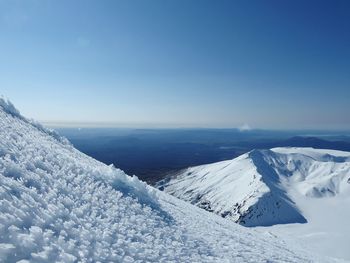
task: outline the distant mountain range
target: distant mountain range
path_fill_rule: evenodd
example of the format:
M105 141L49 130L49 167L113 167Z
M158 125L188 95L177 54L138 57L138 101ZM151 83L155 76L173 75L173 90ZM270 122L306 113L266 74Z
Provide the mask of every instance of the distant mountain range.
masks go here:
M183 169L188 167L217 162L224 160L229 160L254 149L266 149L289 146L300 147L309 147L327 149L334 149L346 151L350 151L350 144L349 137L332 134L322 137L296 136L293 132L259 131L240 132L236 130L227 130L223 129L213 130L205 130L201 129L193 130L129 130L107 129L63 129L59 132L68 137L75 147L87 154L106 164L113 164L129 174L134 174L144 181L153 184L162 179L170 172Z
M277 141L276 142L260 143L261 142L256 143L255 148L261 148L268 149L276 147L310 147L320 149L331 149L345 151L350 151L350 143L345 141L330 141L318 138L318 137L296 136L283 140Z

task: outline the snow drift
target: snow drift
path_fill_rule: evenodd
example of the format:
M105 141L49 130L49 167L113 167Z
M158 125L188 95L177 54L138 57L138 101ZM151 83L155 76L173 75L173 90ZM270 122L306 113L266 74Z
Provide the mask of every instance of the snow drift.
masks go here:
M59 135L21 116L12 104L0 98L0 262L169 262L312 262L329 261L309 254L292 243L286 243L273 235L245 228L200 209L152 188L134 177L127 176L123 171L101 163L81 153Z
M268 226L276 224L295 223L303 223L308 222L291 196L296 193L309 198L325 198L334 196L344 192L350 193L350 153L330 150L321 150L310 148L276 148L269 150L254 150L232 160L189 168L158 183L158 187L173 195L207 210L246 226Z

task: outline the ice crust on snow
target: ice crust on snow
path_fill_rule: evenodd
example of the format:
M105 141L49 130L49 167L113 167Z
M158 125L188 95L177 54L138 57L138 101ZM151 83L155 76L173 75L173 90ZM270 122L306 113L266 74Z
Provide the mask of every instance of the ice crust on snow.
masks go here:
M277 224L294 223L306 223L307 219L300 210L297 203L291 198L290 192L295 192L305 197L314 198L331 197L349 190L350 186L347 182L350 176L350 153L338 151L307 148L276 148L269 150L254 150L232 160L189 168L158 183L158 187L177 197L246 226L269 226Z
M21 120L30 124L35 127L39 130L51 136L57 140L64 144L70 144L70 142L64 137L59 135L55 130L46 128L41 124L38 122L34 120L28 119L22 116L17 108L13 105L11 101L7 100L2 97L0 97L0 108L5 112Z
M5 112L12 115L13 116L23 119L23 118L20 113L15 107L9 100L6 100L2 97L0 97L0 106L4 112Z
M114 167L103 164L78 151L62 137L22 117L10 102L0 99L0 262L269 262L327 262L332 260L318 257L303 250L293 243L288 243L272 235L245 228L179 200L155 189Z

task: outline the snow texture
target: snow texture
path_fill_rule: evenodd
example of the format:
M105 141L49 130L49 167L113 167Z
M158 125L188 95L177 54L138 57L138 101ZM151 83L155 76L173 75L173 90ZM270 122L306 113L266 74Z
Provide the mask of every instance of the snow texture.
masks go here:
M157 190L116 168L101 163L81 153L59 135L23 117L10 102L0 99L0 262L184 262L330 262L334 260L310 254L293 242L286 242L269 233L262 233L253 229L248 229L184 202Z

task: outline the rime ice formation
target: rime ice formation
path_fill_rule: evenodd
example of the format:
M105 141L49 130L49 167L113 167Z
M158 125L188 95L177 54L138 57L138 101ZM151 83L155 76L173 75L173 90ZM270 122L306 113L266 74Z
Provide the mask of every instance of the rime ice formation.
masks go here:
M0 262L199 262L314 262L329 261L328 259L318 258L301 249L294 243L288 243L270 234L248 229L184 202L151 187L140 181L135 177L130 177L117 168L103 164L81 153L59 135L21 116L12 104L0 98Z

